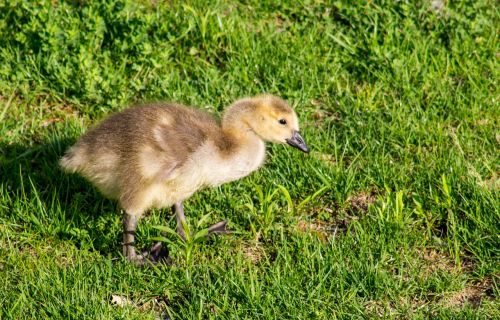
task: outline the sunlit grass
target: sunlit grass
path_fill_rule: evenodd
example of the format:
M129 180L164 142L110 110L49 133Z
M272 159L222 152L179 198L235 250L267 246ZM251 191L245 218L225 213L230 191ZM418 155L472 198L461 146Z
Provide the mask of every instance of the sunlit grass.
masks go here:
M319 2L299 4L252 1L243 3L140 1L11 1L0 5L0 318L100 319L211 318L285 319L380 318L499 318L500 236L499 170L498 11L493 1L443 1L443 8L426 1ZM115 203L105 199L80 177L64 175L56 164L61 155L85 130L110 113L140 101L168 100L193 105L216 114L237 98L267 92L285 97L299 114L305 139L313 150L308 156L280 145L269 147L265 168L242 180L197 194L184 204L189 225L195 233L224 218L236 234L183 244L173 234L168 236L171 265L141 269L125 262L121 255L121 218ZM138 243L146 249L159 235L158 224L175 230L175 220L169 210L154 211L139 224ZM128 304L119 307L110 302L113 295L125 297Z

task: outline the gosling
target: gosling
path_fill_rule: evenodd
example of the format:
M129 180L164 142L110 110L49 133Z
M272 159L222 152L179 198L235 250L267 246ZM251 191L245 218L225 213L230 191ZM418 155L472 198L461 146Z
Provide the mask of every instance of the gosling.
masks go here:
M59 163L67 173L78 173L95 185L104 196L118 201L123 213L123 255L130 261L140 264L147 258L147 254L137 254L133 243L138 221L148 209L171 207L175 210L178 234L185 240L183 225L185 221L183 202L202 187L213 187L245 177L262 165L265 158L265 142L285 143L307 153L309 149L300 134L297 115L283 99L268 94L236 101L224 111L221 124L211 116L199 110L172 103L155 103L130 108L111 116L82 136L76 144L69 148ZM208 228L208 235L229 233L224 220ZM158 243L153 250L158 251Z

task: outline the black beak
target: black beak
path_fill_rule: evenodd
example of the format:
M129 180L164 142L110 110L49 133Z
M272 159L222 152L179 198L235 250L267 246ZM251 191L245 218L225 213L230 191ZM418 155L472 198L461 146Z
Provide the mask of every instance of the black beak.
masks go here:
M294 147L306 153L310 152L309 151L309 149L306 144L304 140L300 134L299 133L299 132L294 130L291 138L290 139L286 139L286 141L289 145Z

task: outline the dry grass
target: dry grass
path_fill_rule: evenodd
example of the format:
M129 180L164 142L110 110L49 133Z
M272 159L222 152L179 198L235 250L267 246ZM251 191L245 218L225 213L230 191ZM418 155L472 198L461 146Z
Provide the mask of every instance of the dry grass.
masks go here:
M362 191L354 194L348 197L347 201L348 208L349 208L355 213L366 213L368 210L369 205L375 203L376 199L376 193L373 189L369 191Z
M470 304L475 307L478 307L483 300L484 299L489 298L490 292L492 288L492 282L490 278L486 278L482 281L473 283L467 283L465 287L461 290L454 292L448 293L441 298L440 302L447 308L463 308L465 305Z
M264 248L261 243L257 241L254 241L250 243L244 243L242 246L242 250L243 254L248 260L254 264L257 264L265 257L266 253Z

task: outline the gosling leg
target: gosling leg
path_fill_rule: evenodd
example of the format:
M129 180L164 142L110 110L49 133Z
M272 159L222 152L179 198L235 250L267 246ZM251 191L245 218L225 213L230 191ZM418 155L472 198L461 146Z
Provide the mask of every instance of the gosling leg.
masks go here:
M135 233L137 228L138 220L136 216L128 214L126 211L123 211L123 254L128 261L138 263L136 262L142 261L143 257L141 255L137 255L135 249Z
M183 226L186 222L186 219L184 214L184 210L182 202L176 202L174 206L174 210L176 215L177 227L177 232L181 238L185 241L186 237Z
M127 260L141 266L147 261L151 263L157 263L163 260L168 261L168 251L166 247L162 246L162 243L160 242L155 243L149 251L144 252L141 254L137 254L135 248L135 233L137 228L138 220L136 216L128 214L127 212L123 212L123 253Z
M185 241L186 237L185 232L183 226L186 222L183 206L182 202L177 202L174 206L174 210L176 214L177 226L177 232L181 238ZM223 220L209 227L207 236L215 234L226 234L231 233L231 230L227 229L227 221Z

